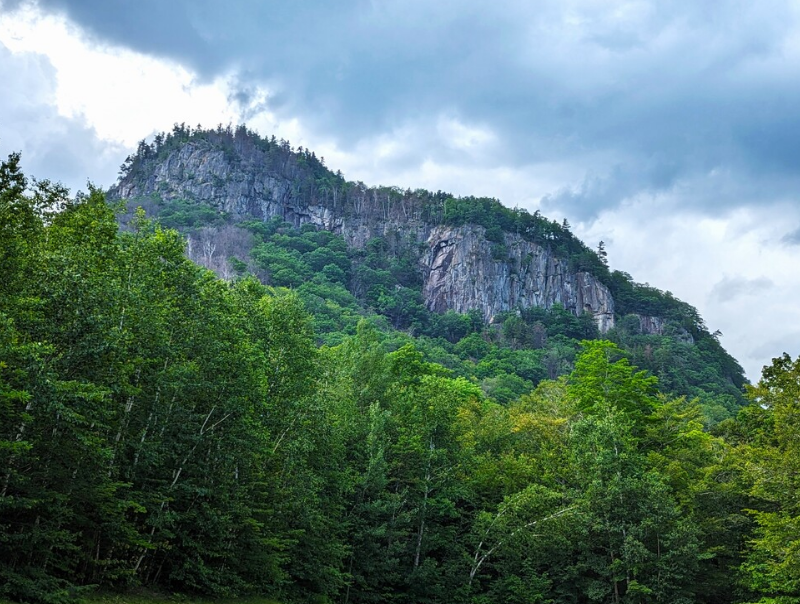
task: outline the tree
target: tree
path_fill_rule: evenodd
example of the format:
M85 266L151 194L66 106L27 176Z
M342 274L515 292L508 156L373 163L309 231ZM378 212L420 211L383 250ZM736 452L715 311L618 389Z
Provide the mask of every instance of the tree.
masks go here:
M800 498L800 446L797 436L800 431L800 358L793 360L785 353L763 369L762 377L757 386L750 389L748 394L753 404L747 414L749 423L758 427L750 446L744 449L750 460L749 468L753 482L752 494L764 501L762 505L752 511L757 527L748 549L748 555L742 567L746 587L762 598L758 602L786 604L800 602Z
M624 413L636 423L644 421L657 406L656 391L657 379L643 371L638 371L630 365L622 350L613 343L605 341L584 341L580 344L582 349L576 360L574 369L569 378L569 393L576 398L580 410L589 413L599 413L609 409L616 409Z
M569 562L560 570L576 580L578 589L591 601L632 602L692 602L699 552L697 528L683 517L665 482L657 472L647 470L644 455L638 450L637 439L633 437L631 420L617 410L611 409L596 415L589 416L573 424L571 446L574 468L577 537L571 572Z
M605 243L601 240L598 245L597 251L597 255L601 263L606 267L608 267L608 255L605 248Z

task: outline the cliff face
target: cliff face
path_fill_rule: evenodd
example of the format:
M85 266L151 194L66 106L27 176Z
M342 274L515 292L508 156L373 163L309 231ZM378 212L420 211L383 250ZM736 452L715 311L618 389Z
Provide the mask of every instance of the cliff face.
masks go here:
M638 315L640 331L644 334L657 335L663 335L666 322L663 318L651 316Z
M277 216L296 227L309 223L343 236L350 246L362 249L370 238L384 235L394 229L409 233L417 240L424 241L429 233L429 226L415 215L402 220L397 211L383 213L380 200L372 198L365 192L357 212L345 212L334 196L332 203L309 199L298 191L295 178L301 172L296 166L284 165L277 169L265 166L266 156L258 150L249 148L238 149L235 155L201 141L184 144L147 170L144 177L125 177L109 191L112 198L127 199L156 196L165 200L185 199L207 204L230 215L236 220L260 219L265 221Z
M188 199L206 203L239 219L261 218L265 220L276 215L286 217L288 222L300 222L301 218L294 213L305 214L305 208L296 207L290 180L259 168L258 154L239 156L234 159L222 149L216 149L200 142L188 142L171 153L162 162L155 162L144 178L125 178L111 191L113 196L132 198L156 195L164 199Z
M670 324L663 317L641 315L635 314L634 316L639 320L639 332L648 335L664 335L668 333L673 337L679 341L689 345L694 344L694 338L686 329Z
M427 250L421 258L425 273L423 295L430 310L441 312L451 309L461 313L478 308L488 322L500 312L516 308L535 307L549 308L558 302L577 315L587 312L592 315L602 333L614 326L614 301L608 289L591 275L583 272L570 272L565 262L549 253L545 248L527 241L516 235L506 233L503 257L498 257L498 249L485 239L485 230L481 227L468 226L455 228L442 226L432 229L427 241Z
M602 333L614 326L614 301L608 289L589 273L570 271L566 261L553 255L548 249L513 234L505 234L504 247L486 240L484 227L475 226L451 227L433 225L414 210L414 205L384 203L378 192L364 189L363 195L356 194L348 212L335 197L318 200L300 192L292 175L297 166L284 164L276 168L274 160L268 169L266 155L254 148L238 148L235 153L205 143L188 141L134 176L124 177L110 193L116 198L158 197L165 200L184 199L205 203L239 220L254 219L267 220L276 216L296 226L309 223L342 235L351 247L362 248L370 238L399 232L419 250L419 264L423 279L423 296L429 309L440 312L451 309L462 313L477 309L488 322L500 312L527 307L551 308L557 302L576 314L591 313Z

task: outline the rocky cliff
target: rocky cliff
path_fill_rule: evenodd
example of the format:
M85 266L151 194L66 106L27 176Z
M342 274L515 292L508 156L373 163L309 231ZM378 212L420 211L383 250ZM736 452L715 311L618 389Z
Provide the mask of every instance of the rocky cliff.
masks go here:
M186 142L159 160L149 162L147 169L124 177L110 191L111 198L128 199L155 197L165 200L181 199L204 203L239 220L280 218L296 227L309 223L342 235L351 247L362 248L371 237L386 235L388 231L401 229L405 232L412 232L417 239L424 241L429 230L427 224L417 216L401 217L393 206L390 212L379 212L383 204L372 192L365 189L358 200L359 207L345 207L343 199L337 199L334 187L331 195L307 194L296 182L306 176L301 168L288 161L276 162L264 153L247 146L237 146L234 153L201 140Z
M485 229L476 226L452 227L440 226L431 230L421 262L425 272L423 294L429 309L440 312L450 309L463 313L478 308L488 322L499 312L517 308L536 307L549 308L558 303L578 315L588 311L593 317L602 333L614 326L614 301L608 289L589 273L569 271L566 263L541 246L531 243L514 234L506 234L501 257L497 257L497 248L485 238Z
M557 302L575 314L590 313L602 333L614 326L614 301L608 288L590 273L570 269L570 263L549 249L515 234L504 233L504 243L488 241L485 228L473 225L445 226L430 217L430 208L410 193L398 196L395 189L369 189L360 184L348 183L347 191L324 183L318 174L309 176L309 167L294 154L255 147L249 137L233 138L227 146L195 138L169 149L156 149L152 157L142 154L110 194L119 199L155 198L165 200L183 199L208 204L236 220L253 219L267 220L276 216L296 226L309 223L342 235L351 247L362 248L371 237L400 233L416 249L423 282L423 297L428 308L438 312L479 310L487 322L500 312L529 307L551 308Z
M300 206L295 198L291 180L270 170L264 170L258 154L232 156L223 149L216 148L204 141L190 141L169 153L160 161L154 161L142 179L141 171L130 178L123 178L111 191L112 197L127 198L140 198L154 195L166 200L187 199L206 203L239 219L249 219L255 217L266 219L278 215L293 223L309 221L310 208ZM324 221L324 217L320 215L317 220Z
M694 337L684 328L670 323L662 317L633 314L632 316L638 320L638 332L647 335L669 335L677 340L686 344L694 344Z

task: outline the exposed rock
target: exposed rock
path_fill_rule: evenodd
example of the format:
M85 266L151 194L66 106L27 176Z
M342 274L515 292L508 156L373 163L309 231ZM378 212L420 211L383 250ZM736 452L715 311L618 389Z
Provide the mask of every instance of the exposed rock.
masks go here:
M123 178L118 185L110 190L110 197L123 199L155 196L165 200L186 199L206 204L239 220L259 219L266 221L276 216L296 227L308 223L342 235L350 246L362 249L370 238L384 235L393 230L401 230L421 241L426 241L430 227L415 217L400 222L396 216L385 218L375 212L375 200L365 199L362 211L355 214L338 211L336 207L327 207L319 203L306 203L294 188L290 166L285 174L266 168L264 153L254 149L239 150L235 159L228 153L204 141L189 142L179 147L147 172L146 178Z
M185 199L206 203L239 219L259 218L266 220L276 215L297 226L305 222L315 222L326 228L331 228L332 217L324 213L321 208L304 207L296 202L290 180L259 168L257 155L233 162L227 153L202 142L187 142L171 153L151 170L144 181L123 179L110 193L123 199L156 195L166 200Z
M558 302L577 315L587 312L592 314L601 332L607 332L614 324L614 303L609 290L591 275L583 272L570 272L564 262L542 247L513 234L505 234L505 247L508 253L502 258L496 257L498 250L484 237L485 229L476 226L452 227L441 226L433 229L427 242L428 249L421 259L425 272L423 296L430 309L441 313L449 309L463 313L475 309L480 310L485 320L490 321L498 313L516 308L537 307L549 308Z
M660 317L653 316L635 315L638 317L640 325L640 331L642 334L655 335L663 335L666 322L666 320Z
M676 323L667 321L666 319L656 316L650 316L634 314L632 316L637 318L639 322L639 330L641 334L648 335L665 335L670 336L685 344L694 344L694 338L688 331Z

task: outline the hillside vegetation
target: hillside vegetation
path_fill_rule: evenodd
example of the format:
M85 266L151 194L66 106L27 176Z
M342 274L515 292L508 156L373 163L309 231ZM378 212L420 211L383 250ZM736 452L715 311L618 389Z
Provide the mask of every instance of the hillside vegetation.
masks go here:
M490 327L473 317L417 311L396 317L387 292L414 300L415 284L403 272L402 258L374 253L347 249L331 233L273 223L236 226L252 233L253 245L240 277L224 280L186 258L186 238L137 212L122 231L115 212L98 189L71 201L64 190L45 181L28 183L14 154L0 165L0 598L53 604L73 600L96 586L122 590L136 586L176 593L223 597L256 593L286 602L399 603L798 602L797 416L800 361L777 358L742 408L725 378L715 338L688 343L685 336L641 336L623 320L610 341L598 339L591 323L556 309L512 316ZM731 417L717 421L708 414L718 406Z
M148 143L143 142L122 168L122 181L127 189L151 193L127 201L129 220L138 205L164 226L177 229L189 239L189 257L228 280L252 274L266 284L294 289L312 314L318 342L331 345L354 333L359 320L368 318L397 343L412 340L427 360L442 364L458 375L479 380L487 393L504 403L528 391L543 379L553 379L570 372L581 340L601 337L587 312L577 316L556 305L552 309L520 308L495 317L491 326L484 325L479 314L429 313L423 296L419 246L409 232L420 225L479 225L492 245L492 253L503 257L503 233L516 233L566 259L572 270L589 271L608 287L614 298L618 327L602 337L619 345L636 364L657 376L665 393L698 399L708 425L733 416L743 402L742 390L745 380L742 369L708 329L694 307L647 284L638 284L625 272L609 270L604 250L592 251L571 233L568 226L520 209L510 209L491 198L456 198L444 192L404 191L394 187L367 187L331 171L309 150L291 148L287 141L263 138L245 128L192 129L182 125ZM207 159L221 151L225 164L237 166L236 178L254 178L261 174L286 185L287 204L296 207L325 207L342 219L390 225L358 247L348 246L342 236L312 226L286 223L279 217L266 220L228 213L206 199L175 197L175 192L190 188L191 175L184 174L153 187L154 174L177 162L175 157L188 148L205 151ZM658 317L666 325L660 334L643 332L640 317Z

